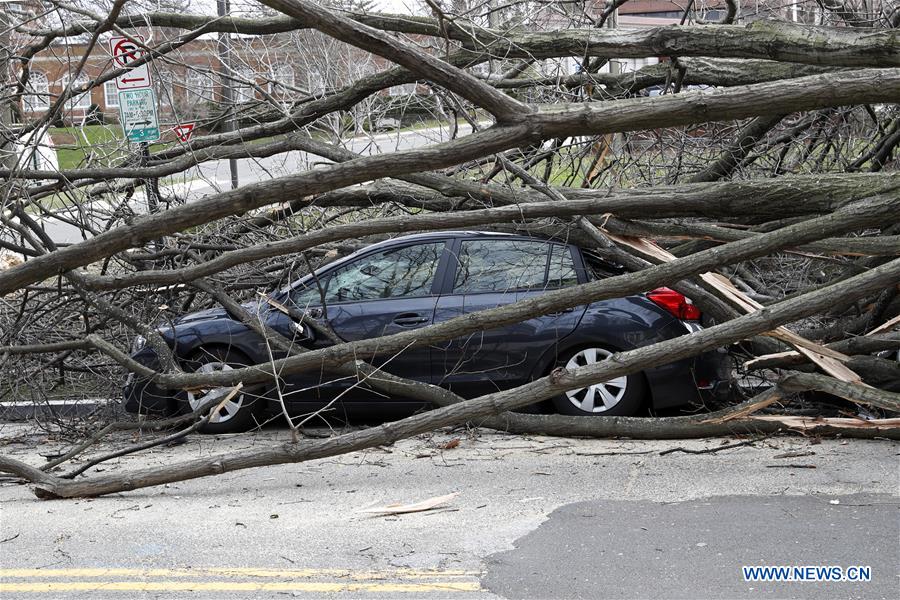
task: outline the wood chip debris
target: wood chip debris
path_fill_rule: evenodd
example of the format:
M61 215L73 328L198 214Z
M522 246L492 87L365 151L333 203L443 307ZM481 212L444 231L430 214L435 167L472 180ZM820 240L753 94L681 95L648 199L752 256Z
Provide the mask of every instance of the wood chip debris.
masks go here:
M815 455L815 452L806 450L798 450L796 451L789 451L773 456L773 459L781 459L802 457Z
M447 495L433 497L418 502L407 504L396 503L378 507L371 507L359 510L360 513L373 514L402 514L427 511L444 506L458 496L460 492L455 492Z

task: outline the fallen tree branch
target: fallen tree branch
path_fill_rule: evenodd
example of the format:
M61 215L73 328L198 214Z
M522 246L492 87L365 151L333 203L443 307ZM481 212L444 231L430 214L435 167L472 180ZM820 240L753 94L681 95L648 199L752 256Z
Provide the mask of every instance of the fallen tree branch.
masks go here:
M57 273L64 272L172 233L267 205L293 194L314 194L386 176L440 168L528 143L555 137L608 133L683 124L714 119L720 120L755 116L772 104L790 103L797 111L856 102L887 102L900 95L900 69L869 69L855 72L850 76L839 73L709 92L694 92L649 99L632 99L594 105L554 105L551 109L523 115L516 125L497 125L462 138L420 149L361 158L328 166L312 171L253 184L139 219L134 224L114 229L0 272L0 296ZM125 173L101 169L87 177L142 176L139 169L125 169ZM38 178L78 178L75 173L35 172ZM17 177L28 176L27 172L17 172Z
M878 334L852 337L828 344L825 347L846 355L874 353L880 351L900 348L900 332ZM795 351L787 351L765 355L743 362L743 368L749 370L755 370L794 367L805 363L809 360L803 355Z
M842 397L857 403L874 406L895 412L900 412L900 398L898 394L881 390L867 386L841 381L835 378L825 375L810 373L791 372L779 380L779 386L786 391L798 391L815 390Z
M198 407L198 411L213 406L203 417L193 423L189 427L160 438L133 445L96 457L67 473L59 476L63 479L73 479L97 465L112 459L124 456L181 439L203 427L222 406L240 392L243 384L239 384L228 390L222 390L219 395L212 391L204 401L203 406Z
M662 456L678 452L697 455L706 454L713 454L721 451L740 447L749 446L769 438L775 434L769 434L748 440L699 450L680 447L672 448L659 452L659 455Z
M471 421L531 404L559 393L638 370L678 360L767 330L814 312L831 303L836 292L859 297L883 285L884 281L900 276L900 258L838 285L828 287L771 306L721 325L711 327L686 337L669 340L614 355L608 360L573 370L557 369L547 376L511 390L498 392L369 429L328 439L284 444L269 448L193 460L177 465L136 470L122 475L112 475L77 481L69 481L54 477L16 461L0 460L0 469L22 476L35 483L35 494L42 498L95 496L267 465L308 461L389 443L441 427ZM755 417L716 424L698 424L706 432L758 428L763 434L787 427L798 428L806 432L829 433L900 438L900 419L871 422L850 419L819 422L789 417ZM618 423L626 423L616 435L626 435L629 428L642 430L645 434L659 424L651 420L614 417L608 419L612 428ZM697 417L692 417L681 426L697 432ZM38 479L31 478L35 470L40 474Z

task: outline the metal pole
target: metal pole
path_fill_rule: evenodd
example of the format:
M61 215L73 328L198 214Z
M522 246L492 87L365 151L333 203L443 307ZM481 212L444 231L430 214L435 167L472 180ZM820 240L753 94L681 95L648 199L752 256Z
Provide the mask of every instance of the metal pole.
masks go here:
M227 132L236 130L236 125L234 118L234 106L233 81L225 75L231 74L231 55L230 32L220 32L217 46L219 58L223 72L222 80L223 96L223 103L230 114L225 123L223 129ZM232 190L239 186L238 177L238 167L236 159L230 158L229 165ZM217 12L219 17L226 17L230 12L230 0L217 0Z
M12 135L14 119L12 96L4 89L0 95L0 167L10 169L16 165L16 140ZM13 58L12 35L12 28L14 20L10 14L11 6L0 2L0 84L5 87L8 83L7 78ZM0 184L0 190L3 194L0 198L0 207L6 198L7 188L10 181Z
M158 178L149 178L144 180L144 185L146 193L148 208L149 213L154 213L159 211L159 197ZM149 150L149 143L141 142L141 166L144 167L148 166L150 153Z

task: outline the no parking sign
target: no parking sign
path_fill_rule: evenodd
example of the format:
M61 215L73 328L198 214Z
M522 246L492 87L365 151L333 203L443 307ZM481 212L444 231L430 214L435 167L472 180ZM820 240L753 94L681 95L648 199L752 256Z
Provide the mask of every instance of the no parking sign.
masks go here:
M143 63L134 67L129 66L145 56L146 52L137 42L143 43L143 36L133 36L133 38L119 37L112 37L109 42L115 68L128 68L129 70L116 78L117 90L123 90L149 88L152 83L148 63Z

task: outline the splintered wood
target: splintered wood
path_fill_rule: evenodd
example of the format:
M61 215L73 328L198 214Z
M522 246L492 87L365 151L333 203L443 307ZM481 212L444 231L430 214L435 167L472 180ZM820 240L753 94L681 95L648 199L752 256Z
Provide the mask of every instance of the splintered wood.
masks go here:
M780 340L794 347L831 376L846 382L864 385L860 376L844 364L850 357L811 341L789 330L785 327L781 326L765 334ZM748 314L760 310L763 306L739 290L725 277L717 273L706 272L699 275L703 280L721 293L733 305ZM605 230L604 234L617 243L627 246L649 257L664 262L675 261L676 257L649 239L617 235Z

